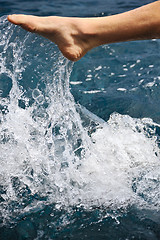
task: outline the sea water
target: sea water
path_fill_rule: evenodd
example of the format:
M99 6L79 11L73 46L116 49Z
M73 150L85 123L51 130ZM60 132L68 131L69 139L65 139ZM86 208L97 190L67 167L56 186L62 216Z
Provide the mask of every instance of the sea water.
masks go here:
M75 102L74 98L70 91L69 81L70 81L73 64L62 56L57 47L49 41L34 35L8 23L5 16L0 18L0 167L0 220L1 228L0 235L1 239L118 239L160 239L160 219L159 215L160 203L160 178L159 139L160 125L156 123L150 118L133 118L128 115L123 115L116 113L111 114L108 121L103 120ZM125 92L125 88L120 87L118 91ZM88 82L92 74L88 71ZM103 67L98 66L96 72ZM76 86L77 81L71 83Z

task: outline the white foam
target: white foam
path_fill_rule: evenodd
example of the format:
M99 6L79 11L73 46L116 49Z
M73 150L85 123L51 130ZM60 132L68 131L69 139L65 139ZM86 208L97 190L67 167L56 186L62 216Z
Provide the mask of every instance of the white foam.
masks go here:
M127 91L126 88L118 88L117 91L127 92L125 91Z

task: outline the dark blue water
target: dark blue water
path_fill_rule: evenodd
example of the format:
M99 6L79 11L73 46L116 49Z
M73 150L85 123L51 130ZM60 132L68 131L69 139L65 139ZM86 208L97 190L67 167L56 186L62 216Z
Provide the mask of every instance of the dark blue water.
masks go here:
M160 99L160 60L159 56L160 44L159 40L141 41L106 45L94 49L79 61L72 65L60 57L57 48L49 42L10 25L5 21L1 22L1 36L6 34L4 41L0 46L1 59L0 80L1 101L0 108L3 117L0 122L1 126L0 150L2 153L0 179L0 227L0 240L60 239L117 240L156 240L160 239L160 177L159 172L160 166L158 149L160 130ZM146 0L136 1L103 0L51 1L0 1L0 16L15 13L35 14L41 16L53 15L89 17L98 16L105 16L127 11L151 2ZM93 135L93 147L87 136ZM103 121L109 121L109 130ZM83 106L90 111L82 110L80 106ZM9 45L5 44L10 36ZM66 85L69 77L70 86ZM107 154L108 162L104 161ZM120 115L110 115L115 112ZM54 136L51 140L49 133ZM54 144L54 153L51 151Z

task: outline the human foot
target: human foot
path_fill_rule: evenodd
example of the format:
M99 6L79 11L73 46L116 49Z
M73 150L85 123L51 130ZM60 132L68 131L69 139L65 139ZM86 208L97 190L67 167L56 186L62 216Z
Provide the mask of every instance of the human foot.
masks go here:
M92 43L91 39L88 38L83 31L83 26L85 26L84 19L74 18L58 17L54 16L48 17L39 17L28 15L9 15L8 18L9 21L14 24L19 25L26 30L31 32L36 33L48 39L57 44L60 50L64 56L70 60L75 61L79 60L82 57L93 47L94 47Z
M149 4L128 12L105 17L89 18L82 18L52 17L39 17L23 15L12 15L8 16L8 20L13 23L20 26L28 31L37 33L57 44L60 50L64 56L73 61L77 61L87 53L91 49L98 46L105 44L128 41L141 40L156 38L160 38L160 13L159 15L160 7L160 1L156 1L156 2Z

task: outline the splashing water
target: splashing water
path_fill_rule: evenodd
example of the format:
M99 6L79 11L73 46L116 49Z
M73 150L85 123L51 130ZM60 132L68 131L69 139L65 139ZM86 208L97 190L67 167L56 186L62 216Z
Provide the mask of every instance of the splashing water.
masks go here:
M70 92L69 85L69 79L73 64L61 56L56 46L46 40L26 32L17 27L9 24L4 16L0 20L0 166L0 216L2 224L14 222L22 216L39 210L50 204L56 209L63 209L71 211L75 207L83 208L87 211L97 208L103 208L103 217L106 216L107 209L119 209L134 205L142 209L160 209L160 182L159 139L158 133L160 126L149 119L135 119L115 113L112 114L108 122L105 122L75 103L74 99ZM84 127L84 121L88 122Z

